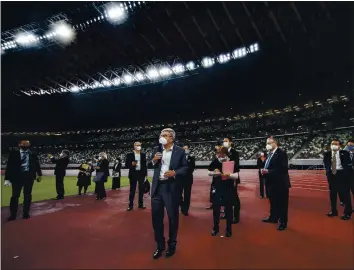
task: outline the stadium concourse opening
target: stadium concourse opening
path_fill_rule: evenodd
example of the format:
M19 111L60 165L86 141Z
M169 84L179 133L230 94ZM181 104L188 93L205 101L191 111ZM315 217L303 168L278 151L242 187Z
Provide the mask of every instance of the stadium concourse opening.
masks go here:
M344 2L185 2L120 1L116 2L9 2L2 3L1 63L2 61L1 180L2 269L284 269L354 269L353 201L354 195L354 109L353 64L350 60L351 5ZM170 238L164 250L162 232Z

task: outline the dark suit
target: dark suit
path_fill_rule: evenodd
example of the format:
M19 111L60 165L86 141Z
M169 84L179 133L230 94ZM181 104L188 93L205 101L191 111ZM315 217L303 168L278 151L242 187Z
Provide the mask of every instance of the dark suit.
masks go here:
M164 224L164 208L166 208L169 221L169 239L168 243L169 247L174 248L177 242L178 225L179 221L179 210L181 191L181 184L188 170L188 164L186 158L184 149L175 145L174 144L172 152L169 169L175 171L176 177L161 181L160 176L162 161L163 158L154 164L152 160L154 172L151 189L152 220L155 236L155 240L157 244L157 248L161 250L165 249ZM156 147L153 152L153 158L157 152L163 153L162 147Z
M118 162L114 164L113 168L112 185L112 190L119 189L120 189L121 183L121 172L122 164L120 160L118 160Z
M268 172L265 176L267 183L269 187L270 213L270 220L278 221L285 226L287 226L288 220L288 206L289 198L290 178L288 172L288 157L286 153L278 147L273 155L269 155L268 158L271 156L268 166Z
M269 198L268 189L267 182L266 184L265 178L261 173L261 169L264 169L265 164L266 160L266 158L263 162L261 158L258 158L257 161L257 165L259 177L260 185L260 195L263 199L265 194L267 198ZM265 188L265 192L264 194L264 190Z
M56 186L57 198L63 198L65 193L64 186L64 178L66 174L66 170L69 163L69 158L67 157L63 157L58 159L52 158L51 161L52 163L56 164L56 166L54 172L54 173L56 177Z
M103 199L107 197L106 195L105 184L103 183L107 182L109 175L109 161L106 159L102 159L97 162L97 167L99 167L99 169L96 169L96 174L100 172L102 173L103 171L104 175L102 180L96 182L96 199Z
M143 206L144 184L144 181L147 175L147 167L146 154L141 152L140 153L140 170L137 170L137 165L135 166L132 165L132 162L136 161L135 156L135 152L131 152L133 153L128 153L126 156L126 160L125 167L130 170L128 175L130 184L129 203L129 207L133 207L134 203L134 199L136 190L137 183L138 184L139 196L138 202L138 206L141 207Z
M32 190L34 182L36 175L42 176L42 174L38 159L36 154L28 150L29 164L29 170L26 172L22 171L22 167L21 154L19 150L16 150L10 153L6 169L5 176L5 180L9 180L12 185L12 195L10 203L10 210L12 218L17 216L18 202L21 192L22 188L24 189L23 214L28 216L32 199Z
M181 186L181 211L184 213L188 213L190 207L191 195L191 191L193 183L193 173L195 169L195 158L191 156L187 155L186 158L188 165L188 169Z
M240 206L241 208L240 200L238 194L238 184L240 183L240 179L237 179L234 183L234 187L232 192L233 196L233 216L238 222L240 218ZM239 170L240 163L239 158L239 154L235 149L231 148L230 150L229 148L229 157L230 161L234 161L234 172L235 172L239 173L240 169Z
M346 215L351 216L352 212L352 207L350 195L350 186L351 182L350 177L352 170L352 162L350 159L350 153L344 150L340 150L339 155L343 169L341 170L337 170L336 174L332 174L332 151L328 151L324 153L324 157L323 160L329 185L330 193L331 208L331 212L337 213L337 195L342 199L345 206L344 213Z

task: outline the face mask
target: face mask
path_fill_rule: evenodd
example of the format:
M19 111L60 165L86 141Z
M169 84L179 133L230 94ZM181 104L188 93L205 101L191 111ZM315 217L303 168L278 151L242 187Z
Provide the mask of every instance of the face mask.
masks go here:
M229 148L229 142L223 142L223 146L227 148Z
M354 146L349 145L345 147L345 150L350 151L350 152L354 150Z
M29 146L22 146L21 144L20 149L24 150L22 151L27 151L29 148Z
M163 137L160 137L159 139L159 143L163 145L166 145L167 143L167 139Z
M222 162L227 161L227 158L225 157L220 157L218 158L219 162Z
M339 146L337 145L331 145L331 150L334 151L338 151L339 150Z
M99 160L103 159L102 158L101 155L98 159Z
M141 146L137 146L136 149L138 151L142 150L141 149Z
M268 144L267 143L266 148L268 151L269 151L273 149L272 145Z
M261 153L260 156L263 157L264 155L264 153Z
M60 157L63 157L65 155L62 153L61 152Z
M190 153L190 150L185 150L185 153L188 154Z

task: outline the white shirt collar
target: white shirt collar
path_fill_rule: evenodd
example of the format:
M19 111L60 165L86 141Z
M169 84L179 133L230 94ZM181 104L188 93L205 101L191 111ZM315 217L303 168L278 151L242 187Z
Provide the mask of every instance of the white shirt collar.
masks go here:
M172 151L174 146L174 143L169 149L168 151ZM163 146L163 151L167 151L166 150Z
M232 148L231 146L229 149L228 147L228 152L230 152Z
M272 152L274 154L278 148L277 146Z
M29 150L25 150L27 151L20 149L20 153L24 153L24 152L28 153Z

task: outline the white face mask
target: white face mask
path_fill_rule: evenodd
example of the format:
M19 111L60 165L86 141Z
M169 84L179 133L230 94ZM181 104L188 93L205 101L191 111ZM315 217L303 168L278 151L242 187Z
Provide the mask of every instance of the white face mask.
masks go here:
M190 150L185 150L185 153L188 154L190 153Z
M160 137L159 139L159 143L163 145L166 145L167 143L167 139L163 137Z
M227 157L220 157L218 158L219 162L222 162L227 161Z
M62 153L60 153L60 157L63 157L65 155Z
M266 148L269 152L270 151L274 149L273 148L272 145L268 144L267 143Z
M101 160L102 158L103 157L99 156L98 160Z
M142 150L141 149L141 146L137 146L136 149L138 151Z
M227 148L229 148L229 144L230 146L229 142L223 142L223 146Z
M260 156L263 157L264 155L264 153L261 153Z
M339 146L335 145L331 145L331 150L334 151L338 151L339 150Z

